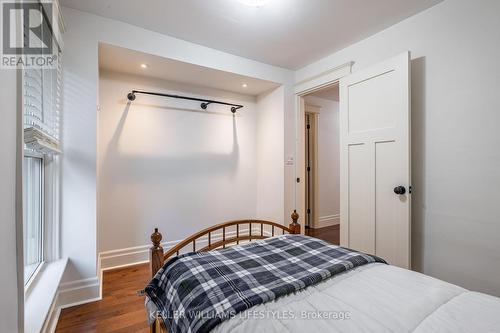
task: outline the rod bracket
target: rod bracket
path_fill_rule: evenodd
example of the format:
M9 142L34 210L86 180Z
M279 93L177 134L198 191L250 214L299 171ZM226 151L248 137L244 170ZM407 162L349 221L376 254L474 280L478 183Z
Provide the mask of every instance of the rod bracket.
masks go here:
M130 101L134 101L136 98L136 96L134 92L131 92L127 94L127 99Z
M232 106L231 109L230 109L233 114L235 114L237 111L238 110L244 106Z

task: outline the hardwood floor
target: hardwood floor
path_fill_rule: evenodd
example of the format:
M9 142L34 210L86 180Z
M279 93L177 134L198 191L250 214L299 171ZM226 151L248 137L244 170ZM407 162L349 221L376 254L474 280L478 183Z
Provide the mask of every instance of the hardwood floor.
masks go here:
M62 310L56 330L57 333L69 332L73 333L80 332L101 332L105 333L112 332L116 333L125 332L149 332L149 327L147 323L147 316L144 305L144 297L137 296L137 291L143 289L150 279L149 264L143 264L135 266L109 271L103 272L103 300L69 308Z
M144 305L144 297L137 296L137 291L143 289L150 279L149 267L148 263L134 266L103 272L103 300L73 307L62 310L56 330L59 333L97 332L102 333L140 332L145 333L149 332L149 327L146 320L147 316ZM320 238L335 244L339 244L339 225L317 229L306 229L306 234L311 236Z
M306 228L306 235L322 239L331 243L338 245L340 244L340 225L333 225L335 226L331 226L322 228L314 229Z

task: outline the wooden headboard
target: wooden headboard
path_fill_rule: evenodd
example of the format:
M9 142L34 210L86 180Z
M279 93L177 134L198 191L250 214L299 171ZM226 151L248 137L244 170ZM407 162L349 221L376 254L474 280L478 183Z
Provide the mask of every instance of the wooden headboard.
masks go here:
M179 255L180 250L192 244L192 252L202 252L237 244L241 241L249 241L268 238L277 235L286 233L293 234L300 234L300 225L297 221L299 216L295 210L291 215L292 221L288 227L274 222L262 220L241 220L225 222L202 230L192 235L174 246L165 253L161 245L162 235L156 227L151 237L153 245L150 249L150 265L152 277L164 264L164 262L174 255ZM234 226L231 237L227 237L227 229ZM199 245L202 242L207 244L197 250L197 241ZM212 233L216 233L215 239L212 239ZM263 231L266 225L269 230ZM248 229L242 230L241 226Z

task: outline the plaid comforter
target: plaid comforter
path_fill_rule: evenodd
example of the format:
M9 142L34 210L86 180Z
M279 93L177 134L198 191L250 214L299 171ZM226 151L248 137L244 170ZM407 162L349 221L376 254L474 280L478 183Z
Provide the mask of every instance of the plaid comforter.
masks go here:
M285 235L208 252L185 254L170 260L161 268L145 289L147 295L160 312L170 333L181 332L207 332L223 321L256 305L264 303L305 288L352 268L374 262L386 263L380 258L333 245L315 238L299 235Z

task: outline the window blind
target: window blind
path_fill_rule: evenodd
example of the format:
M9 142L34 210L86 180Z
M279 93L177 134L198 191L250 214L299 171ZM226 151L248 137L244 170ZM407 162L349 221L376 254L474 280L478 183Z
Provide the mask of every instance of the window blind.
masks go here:
M27 149L43 154L56 154L60 152L59 148L60 128L60 118L62 98L62 53L56 42L53 47L57 50L57 60L55 68L25 68L23 71L24 125L25 143ZM41 26L52 34L52 30L47 22Z

